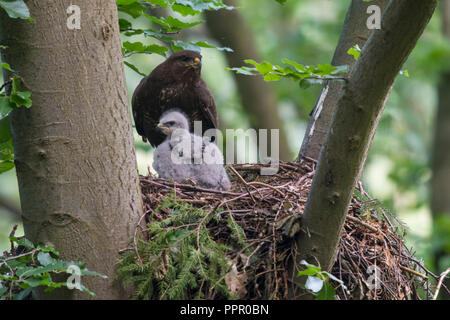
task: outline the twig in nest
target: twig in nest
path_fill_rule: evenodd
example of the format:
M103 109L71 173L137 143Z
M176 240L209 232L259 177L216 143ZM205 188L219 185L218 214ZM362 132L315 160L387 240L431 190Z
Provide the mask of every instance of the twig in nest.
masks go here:
M447 270L440 274L439 280L434 294L432 299L435 300L437 299L440 289L443 283L443 281L448 274L449 272L450 274L450 268L447 269Z
M147 212L141 216L136 227L135 228L134 236L133 241L135 249L136 254L140 264L143 266L143 262L139 254L139 252L137 242L137 236L138 228L141 228L141 224L143 219L146 217L147 213Z
M238 178L244 185L244 186L252 200L255 205L256 203L256 201L251 193L249 189L248 184L236 170L231 166L229 166L230 169Z
M407 267L405 267L401 265L400 264L399 268L412 274L420 277L425 280L428 280L429 279L428 276L422 274L414 270Z
M246 184L249 185L257 185L264 186L273 190L276 192L277 192L282 196L284 197L286 195L281 191L279 190L275 187L268 184L262 182L258 182L254 181L255 182L250 182Z
M361 225L362 226L366 227L366 228L375 233L378 233L379 231L378 229L366 223L355 217L348 215L347 214L347 219L351 220L351 221Z
M222 191L214 189L208 189L194 186L186 184L178 184L177 182L176 186L180 189L183 189L191 191L195 191L207 193L211 193L224 195L228 195L233 196L240 195L242 194L238 193ZM171 189L175 188L174 187L174 183L171 183L166 180L160 179L154 179L160 182L159 184L158 182L148 179L144 180L140 180L145 183L156 184L154 185L162 186Z

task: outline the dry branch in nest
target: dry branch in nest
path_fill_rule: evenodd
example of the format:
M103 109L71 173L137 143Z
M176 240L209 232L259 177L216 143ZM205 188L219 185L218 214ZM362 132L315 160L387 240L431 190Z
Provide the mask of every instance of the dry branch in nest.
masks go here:
M143 193L147 222L165 220L171 213L167 210L156 210L167 197L171 196L206 213L200 221L186 226L190 234L198 232L203 224L207 223L207 229L212 238L218 243L229 245L233 249L228 251L229 271L220 279L236 297L243 299L288 299L293 282L288 275L287 267L296 250L292 235L300 230L299 218L303 212L315 170L315 162L304 160L299 163L280 163L279 173L273 176L259 176L261 165L236 165L227 168L232 182L232 188L230 192L210 190L187 184L175 184L166 180L150 177L141 177L141 186ZM359 183L357 195L351 202L334 265L331 273L345 284L348 290L341 286L336 286L336 299L419 299L418 289L429 277L421 272L427 272L405 245L402 237L403 227L384 209L367 195ZM215 299L224 297L216 293L213 286L209 288L202 280L201 285L185 291L183 297L187 299L198 297L206 299ZM229 223L230 219L243 229L244 238L240 246L233 239ZM136 245L136 260L143 260ZM161 294L148 298L168 298ZM210 221L211 214L215 217L214 221ZM198 234L197 245L201 246ZM201 295L195 292L201 290Z

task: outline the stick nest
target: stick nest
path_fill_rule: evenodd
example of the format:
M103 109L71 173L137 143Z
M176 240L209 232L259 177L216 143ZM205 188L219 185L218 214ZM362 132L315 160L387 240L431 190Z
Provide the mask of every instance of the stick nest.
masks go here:
M209 283L202 279L202 262L198 271L193 271L193 278L182 290L182 298L188 299L193 298L212 299L231 298L216 290L218 282L226 284L232 297L243 299L290 299L298 288L287 270L297 249L293 237L301 228L299 220L304 210L315 169L315 162L303 160L299 163L280 163L278 174L271 176L259 176L261 165L236 165L226 167L232 182L231 192L204 189L190 184L175 184L167 180L141 176L140 180L146 216L140 220L149 223L166 221L171 214L171 207L161 205L169 196L205 213L181 226L165 225L166 230L185 228L191 236L197 237L198 253L204 245L199 234L202 226L216 243L228 246L224 254L229 267L215 283ZM428 278L421 273L421 265L405 245L403 238L405 231L403 226L389 213L367 194L359 184L351 203L342 233L332 274L342 281L344 285L331 281L336 293L336 299L384 299L388 300L419 299L418 289ZM147 233L147 239L134 236L133 261L142 265L149 259L156 259L142 253L140 244L152 243L153 235ZM153 299L165 299L170 284L153 290L145 297ZM160 268L159 276L155 276L150 286L157 288L159 280L167 278L167 268ZM236 236L230 221L241 228L243 240ZM162 265L173 252L166 250L159 258ZM141 231L148 232L148 228L139 227Z

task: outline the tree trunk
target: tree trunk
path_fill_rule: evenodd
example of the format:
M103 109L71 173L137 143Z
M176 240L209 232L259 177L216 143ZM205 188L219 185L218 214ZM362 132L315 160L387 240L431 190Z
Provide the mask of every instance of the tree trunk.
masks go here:
M332 81L325 84L313 110L307 127L298 158L298 160L305 156L317 160L332 118L333 112L342 90L343 86L342 82ZM372 30L366 27L366 23L369 16L367 13L367 7L371 5L377 5L383 12L388 3L388 0L380 0L372 1L368 3L361 0L353 0L350 5L339 41L332 60L331 64L335 66L344 65L352 66L355 61L354 57L347 53L350 48L357 44L361 49L364 45Z
M429 0L392 0L388 5L383 16L381 29L373 32L366 43L359 58L349 74L348 79L333 115L332 122L321 151L318 164L302 220L302 231L297 238L299 252L297 261L304 259L313 264L319 263L323 270L330 270L335 260L336 250L353 191L361 172L369 149L371 140L383 110L384 103L392 85L400 70L432 16L437 2Z
M254 129L279 129L279 154L281 160L290 161L292 157L283 124L279 116L277 103L274 90L272 84L264 81L258 77L250 77L233 73L239 93L243 107L250 116L250 123ZM253 59L259 62L262 60L256 46L252 32L239 11L218 10L220 11L207 11L205 14L207 26L210 33L221 45L231 47L235 52L226 52L226 58L230 67L240 67L244 64L243 60L248 59ZM233 0L227 0L227 4L238 7L238 3ZM272 150L269 145L266 150Z
M441 216L446 216L450 220L450 198L448 195L450 188L450 96L450 72L447 71L441 75L438 91L438 105L435 123L434 141L431 166L433 174L431 181L431 207L435 228L439 232L445 232L445 230L440 231L441 227L440 222ZM441 9L444 35L450 40L450 2L447 0L442 2ZM445 248L446 244L442 243L435 249L435 264L438 272L442 272L446 269L441 267L441 261L449 254ZM450 295L445 290L441 290L441 299L450 299ZM450 281L448 277L443 283L450 288Z
M33 105L30 109L20 108L12 112L12 132L25 235L34 242L52 243L60 253L62 259L86 262L87 268L108 275L107 281L96 277L82 277L82 283L97 294L99 299L116 299L125 297L123 289L114 279L115 269L120 249L126 248L133 235L134 229L142 210L131 123L124 74L116 4L115 0L79 0L75 2L81 8L81 29L68 30L67 20L70 16L66 11L73 1L31 0L26 2L36 23L8 18L3 14L1 18L1 44L9 46L3 53L4 58L23 79L26 89L32 92ZM42 299L75 299L88 297L80 292L61 289L46 293L39 291L36 297Z

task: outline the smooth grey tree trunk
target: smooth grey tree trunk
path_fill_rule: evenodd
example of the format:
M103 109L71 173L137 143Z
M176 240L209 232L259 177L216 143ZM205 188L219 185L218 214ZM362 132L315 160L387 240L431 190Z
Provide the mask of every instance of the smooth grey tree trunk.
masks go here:
M441 216L445 216L450 220L450 199L449 195L450 185L450 71L446 71L441 74L438 89L438 105L434 129L434 139L431 166L433 174L431 181L431 208L436 231L443 232L440 220ZM450 1L446 0L441 3L441 13L443 25L443 33L450 41ZM448 255L448 249L445 248L446 244L443 243L434 248L435 252L435 264L438 272L443 272L446 268L441 263L445 260ZM445 290L441 290L441 298L446 300L450 299L450 295ZM443 283L450 288L450 280L448 277Z
M343 86L342 82L331 81L326 82L311 114L309 121L298 157L298 160L305 156L317 160L319 156L320 150L323 144L330 125L334 109L342 91ZM367 8L372 5L376 5L383 12L388 3L388 0L377 0L369 2L364 2L361 0L353 0L350 4L338 44L335 51L331 64L335 66L346 65L353 66L355 58L347 53L349 49L356 45L362 48L372 31L366 24L370 15L367 12Z
M437 2L433 0L391 0L383 15L381 29L373 32L366 43L359 58L349 74L348 80L334 112L330 128L321 152L302 220L302 231L297 238L298 249L298 261L304 259L313 264L320 264L323 270L330 270L334 262L338 243L355 185L358 180L366 159L372 137L382 113L386 98L394 81L434 12Z
M110 276L106 281L97 277L82 277L82 283L97 294L99 299L116 299L125 297L122 287L113 279L120 249L126 248L133 235L134 229L142 211L141 199L129 108L125 83L116 4L115 0L31 0L26 2L36 23L15 19L10 19L3 14L0 20L0 43L9 47L3 51L3 57L23 79L26 89L32 92L33 105L30 109L20 108L12 112L12 132L25 235L33 241L54 244L64 260L84 261L89 269ZM60 289L49 293L37 292L37 299L75 299L88 297L76 290L72 291ZM81 8L81 30L69 30L67 26L67 9L73 3Z

